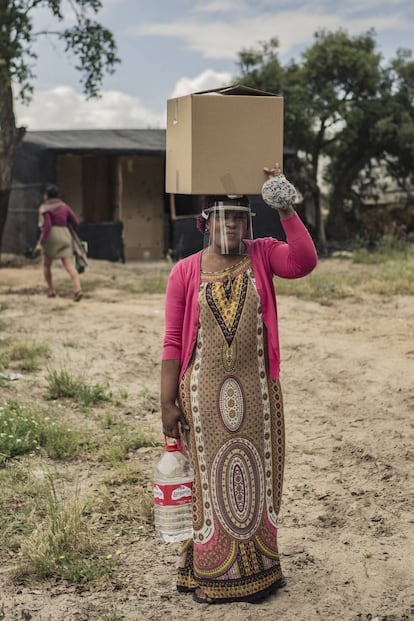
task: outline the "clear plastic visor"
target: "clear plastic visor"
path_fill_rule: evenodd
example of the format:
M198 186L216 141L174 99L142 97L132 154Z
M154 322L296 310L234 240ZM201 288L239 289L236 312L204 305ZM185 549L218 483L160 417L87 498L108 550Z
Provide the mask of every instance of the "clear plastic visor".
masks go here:
M249 240L253 239L252 223L252 214L250 208L242 206L223 205L219 207L215 206L203 211L203 217L207 218L204 239L204 247L209 248L220 254L244 254L246 251L244 240Z

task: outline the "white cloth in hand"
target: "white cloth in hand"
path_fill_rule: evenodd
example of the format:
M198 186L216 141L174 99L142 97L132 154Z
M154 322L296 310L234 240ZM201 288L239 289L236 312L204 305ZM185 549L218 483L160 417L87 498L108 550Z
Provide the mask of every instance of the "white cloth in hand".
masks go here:
M283 210L287 209L297 201L297 193L295 188L286 178L283 174L281 174L270 178L263 184L261 192L263 200L272 207Z

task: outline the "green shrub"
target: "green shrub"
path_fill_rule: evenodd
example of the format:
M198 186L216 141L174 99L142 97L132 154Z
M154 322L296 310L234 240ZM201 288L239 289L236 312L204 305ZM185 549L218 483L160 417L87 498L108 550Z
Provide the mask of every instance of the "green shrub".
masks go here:
M130 427L126 425L115 424L110 428L111 432L108 439L100 449L98 458L105 463L112 466L126 459L130 451L135 451L144 447L156 447L159 443L158 438L152 433L148 433L143 430L135 431L131 431Z
M30 535L23 540L20 551L21 562L13 573L15 579L22 580L44 579L53 576L59 576L75 582L82 582L92 580L108 572L112 567L102 559L92 560L99 550L99 546L92 534L84 514L84 509L77 492L74 499L68 501L64 500L58 492L57 483L49 476L45 499L45 513L44 517Z
M133 293L165 294L167 281L167 276L161 276L161 275L155 278L145 278L140 281L136 283L126 283L116 287L128 292Z
M65 370L56 371L50 369L47 376L48 388L46 395L46 399L55 400L62 398L72 399L83 407L88 407L104 401L111 401L112 395L105 386L98 384L89 385L80 377L72 375L69 371Z
M4 339L0 341L0 368L10 367L11 368L29 372L39 368L39 361L48 357L49 353L49 349L47 345L37 343L20 341L13 341L10 339Z
M16 401L7 401L4 406L0 406L0 462L4 462L13 457L37 452L42 449L53 459L59 459L73 457L78 453L80 443L78 434L69 430L51 417L33 409Z

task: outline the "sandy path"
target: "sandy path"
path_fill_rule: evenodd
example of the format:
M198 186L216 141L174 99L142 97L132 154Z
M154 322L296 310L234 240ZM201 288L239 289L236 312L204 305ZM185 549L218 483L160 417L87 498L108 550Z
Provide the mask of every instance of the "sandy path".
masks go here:
M85 589L58 583L15 588L8 580L5 571L0 572L0 609L4 605L4 619L32 619L36 621L104 621L111 607L125 621L197 619L212 621L268 621L275 619L297 621L386 619L392 621L414 618L414 495L413 472L414 450L414 297L385 298L368 296L357 300L351 298L326 305L285 297L279 298L280 332L283 359L281 380L284 393L287 434L287 461L279 536L283 567L289 585L276 596L260 605L234 604L223 606L201 606L174 591L174 573L178 547L163 545L153 537L132 537L119 567L105 589ZM43 294L40 267L29 265L20 269L0 269L0 302L7 305L1 316L12 325L20 337L50 342L52 361L87 373L90 378L127 389L129 410L133 411L145 390L157 396L163 323L163 295L142 295L101 287L86 295L80 304L73 304L67 295L49 301ZM159 274L160 266L140 264L124 266L92 261L87 277L115 276L116 280L135 281L154 270ZM18 392L40 394L44 385L44 370L19 381ZM146 462L149 473L155 455L137 451L136 460ZM160 431L159 412L148 412L146 422ZM78 348L67 348L68 340L77 340ZM64 282L64 275L59 272L58 282Z

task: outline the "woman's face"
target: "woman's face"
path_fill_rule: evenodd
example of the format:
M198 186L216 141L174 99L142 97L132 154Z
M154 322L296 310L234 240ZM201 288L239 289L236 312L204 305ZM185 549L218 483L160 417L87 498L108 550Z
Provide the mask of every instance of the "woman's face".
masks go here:
M221 254L239 254L242 250L242 244L243 240L246 236L248 225L248 211L242 211L222 209L212 212L207 223L207 230L210 236L210 243L214 250Z

